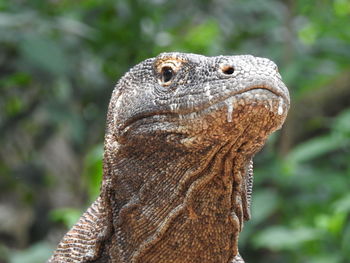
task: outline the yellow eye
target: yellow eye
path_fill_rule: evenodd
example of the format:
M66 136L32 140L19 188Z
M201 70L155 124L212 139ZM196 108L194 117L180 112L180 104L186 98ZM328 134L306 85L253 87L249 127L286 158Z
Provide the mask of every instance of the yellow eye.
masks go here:
M155 62L155 67L159 84L163 86L170 86L180 68L181 68L183 61L178 60L175 58L162 58Z

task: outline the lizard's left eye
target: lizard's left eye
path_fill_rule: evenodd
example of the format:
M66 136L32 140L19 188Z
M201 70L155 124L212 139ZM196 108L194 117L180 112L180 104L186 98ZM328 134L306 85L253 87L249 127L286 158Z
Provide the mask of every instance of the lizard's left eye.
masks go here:
M161 73L162 82L165 83L170 82L174 75L174 72L172 68L170 67L163 67Z

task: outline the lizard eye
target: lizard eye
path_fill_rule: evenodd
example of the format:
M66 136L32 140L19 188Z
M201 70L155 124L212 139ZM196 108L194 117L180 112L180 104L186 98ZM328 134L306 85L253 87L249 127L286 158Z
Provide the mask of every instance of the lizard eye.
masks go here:
M167 84L167 82L171 81L172 77L173 79L174 73L174 72L172 68L167 66L165 67L163 67L161 71L161 79L163 83Z
M226 75L232 75L234 72L234 68L231 66L225 66L221 68L221 71Z

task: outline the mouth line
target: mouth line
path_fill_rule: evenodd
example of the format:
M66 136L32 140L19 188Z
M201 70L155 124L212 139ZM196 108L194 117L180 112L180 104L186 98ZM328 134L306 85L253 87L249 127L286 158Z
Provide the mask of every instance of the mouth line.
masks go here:
M273 94L277 98L282 99L284 103L288 104L288 98L280 91L276 88L272 87L268 85L254 85L241 90L237 92L229 93L225 95L220 98L212 99L208 99L208 101L199 106L195 109L186 110L177 109L177 111L176 112L172 111L168 111L164 113L160 113L159 115L163 115L167 114L172 115L185 115L198 112L202 112L214 107L219 104L227 101L231 99L249 92L259 90L264 90L269 92Z
M267 101L271 111L272 107L272 101L278 102L278 108L275 114L282 115L284 111L282 105L287 103L282 94L277 93L276 91L265 86L254 86L233 94L231 94L212 103L194 111L188 112L181 114L180 112L180 118L186 118L186 116L190 116L195 117L195 116L204 115L221 108L227 106L227 121L232 123L232 119L233 111L237 105L243 105L238 101L244 98L244 94L256 91L261 91L253 95L254 101L249 102L245 105L266 105ZM263 97L267 95L270 97ZM258 96L262 96L259 99Z
M135 116L126 121L124 124L119 127L120 131L126 129L136 122L138 122L141 120L150 118L158 116L174 116L180 118L187 115L196 114L200 114L214 109L222 103L226 103L231 99L235 98L240 95L242 95L251 91L258 90L264 90L269 92L273 94L276 98L283 99L284 103L288 103L288 101L284 94L276 89L267 85L255 85L257 86L252 86L235 93L228 94L222 98L218 98L216 101L212 100L199 106L197 109L193 109L189 111L182 111L178 109L177 111L173 111L170 109L155 111L145 112Z
M275 95L282 98L286 101L287 101L286 97L285 96L282 92L280 92L276 89L270 86L266 85L255 85L257 86L252 86L245 89L240 92L237 93L230 96L228 97L230 97L246 93L247 92L255 90L265 90L269 91Z

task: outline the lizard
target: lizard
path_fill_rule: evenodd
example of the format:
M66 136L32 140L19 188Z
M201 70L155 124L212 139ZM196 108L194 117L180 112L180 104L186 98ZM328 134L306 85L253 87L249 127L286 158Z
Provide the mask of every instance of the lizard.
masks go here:
M103 176L100 195L65 236L48 262L53 263L77 262L114 263L154 263L173 262L237 263L244 262L238 251L238 238L245 221L250 219L250 206L253 182L253 157L262 147L270 134L281 128L286 118L290 103L289 92L282 80L275 63L268 59L246 55L219 56L209 57L190 53L168 52L146 60L132 68L119 80L112 93L107 115L103 162Z

